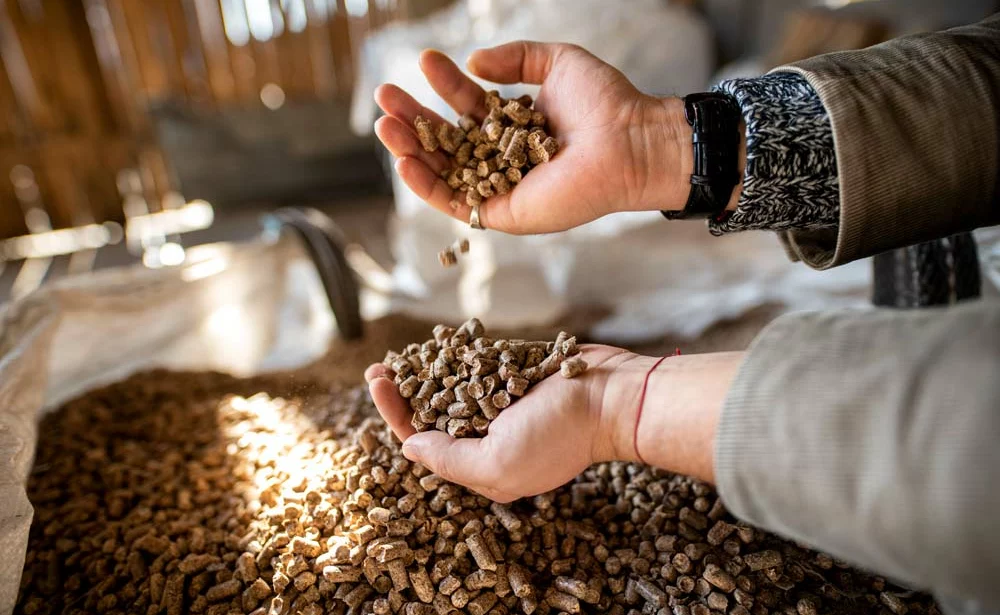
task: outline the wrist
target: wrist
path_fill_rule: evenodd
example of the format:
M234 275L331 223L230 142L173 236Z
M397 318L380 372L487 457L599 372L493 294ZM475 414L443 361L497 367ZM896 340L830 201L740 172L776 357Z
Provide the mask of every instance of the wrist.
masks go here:
M671 210L678 211L684 209L691 191L691 177L694 171L693 131L685 117L683 100L677 97L668 97L657 100L657 110L652 114L653 120L647 123L646 131L650 134L644 140L656 153L646 155L646 186L640 206L642 210ZM735 210L742 192L746 161L746 123L741 119L739 125L739 140L737 164L738 180L731 192L725 210L730 211Z
M639 462L634 445L634 429L643 380L658 358L628 353L609 375L597 404L601 407L598 434L599 446L595 447L595 462L618 461Z
M737 168L738 174L738 180L733 189L726 207L726 211L734 211L737 207L742 191L745 176L746 162L746 128L745 121L741 119L739 126L739 148Z
M714 448L715 434L727 393L744 356L742 351L669 357L649 372L660 358L633 355L619 366L608 379L605 397L608 407L602 432L609 443L605 450L614 455L613 460L634 462L639 461L636 451L652 466L712 482L714 478ZM641 416L639 406L647 373L649 378Z
M634 155L634 160L643 161L642 167L644 176L643 187L635 208L642 211L681 210L687 201L690 190L690 180L694 167L694 159L692 145L692 130L685 119L683 101L675 96L660 99L650 98L649 110L642 119L642 136L638 145L641 150Z

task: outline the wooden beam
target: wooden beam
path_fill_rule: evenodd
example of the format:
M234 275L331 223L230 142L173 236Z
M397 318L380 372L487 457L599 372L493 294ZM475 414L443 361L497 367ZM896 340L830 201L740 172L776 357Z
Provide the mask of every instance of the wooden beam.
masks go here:
M233 103L236 99L236 86L230 61L229 44L226 37L221 8L218 0L185 0L193 4L193 18L197 25L209 83L215 102L221 105Z
M18 7L4 0L0 0L0 60L3 64L12 88L16 102L29 123L28 132L53 130L57 123L52 110L41 97L32 65L28 57L31 53L30 42L25 40L27 27Z

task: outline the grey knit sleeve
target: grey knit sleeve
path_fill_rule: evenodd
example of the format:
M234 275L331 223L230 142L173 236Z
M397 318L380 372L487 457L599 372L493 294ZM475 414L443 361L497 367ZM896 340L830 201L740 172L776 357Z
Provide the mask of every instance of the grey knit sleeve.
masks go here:
M742 192L736 210L709 222L710 231L715 235L736 231L759 229L768 230L835 228L839 222L839 202L837 168L832 129L829 117L817 93L803 77L794 73L773 73L758 78L725 80L713 89L732 95L741 109L746 125L747 156Z

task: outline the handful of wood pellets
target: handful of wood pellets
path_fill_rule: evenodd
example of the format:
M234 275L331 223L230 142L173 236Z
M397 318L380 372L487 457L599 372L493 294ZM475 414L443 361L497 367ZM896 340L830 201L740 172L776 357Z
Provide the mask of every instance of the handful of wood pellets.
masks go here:
M546 119L541 112L533 109L533 100L528 94L515 99L503 99L495 89L485 93L485 106L490 111L481 124L468 114L459 118L457 127L444 122L436 127L429 119L417 115L413 125L423 148L429 152L444 150L451 166L439 174L452 190L464 193L465 203L474 208L473 219L478 220L478 206L490 196L507 194L535 166L549 161L559 149L558 142L545 131ZM439 261L446 267L457 263L457 253L467 251L468 242L448 247L439 253ZM461 203L456 198L451 205L457 208ZM467 250L456 250L458 245L464 245ZM471 222L473 228L477 228L477 222Z
M418 432L433 429L444 431L457 438L485 436L492 421L517 398L525 395L531 386L558 372L568 379L577 376L587 370L587 363L579 355L575 337L561 331L554 341L496 340L487 336L483 324L473 317L458 328L441 325L433 327L433 338L421 344L413 343L401 352L389 351L382 364L395 372L394 380L402 397L408 399L413 412L412 425Z

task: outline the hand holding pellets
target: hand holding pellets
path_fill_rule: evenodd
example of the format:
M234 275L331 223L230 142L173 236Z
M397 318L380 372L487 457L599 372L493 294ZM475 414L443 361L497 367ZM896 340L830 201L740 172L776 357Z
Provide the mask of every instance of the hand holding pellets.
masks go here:
M580 358L575 338L562 331L554 341L495 340L487 336L481 322L474 317L457 329L439 324L433 330L434 338L421 344L411 344L400 353L389 351L382 363L395 372L395 382L401 396L408 400L413 413L412 425L418 432L436 428L457 438L485 436L492 421L518 397L523 396L531 386L559 371L566 378L574 378L587 370L587 363Z
M465 201L472 209L470 216L470 228L484 230L479 221L479 207L483 200L495 195L506 195L535 166L549 161L558 150L558 142L545 131L546 118L538 111L531 109L533 102L530 95L508 100L500 97L496 90L485 93L485 104L490 112L480 125L468 115L460 117L457 127L444 123L434 127L431 121L421 116L414 118L414 126L423 149L430 153L441 149L447 154L451 167L442 171L441 176L451 189L465 194ZM438 254L442 266L450 266L458 262L453 249L447 249ZM454 199L451 206L458 207L461 203Z

